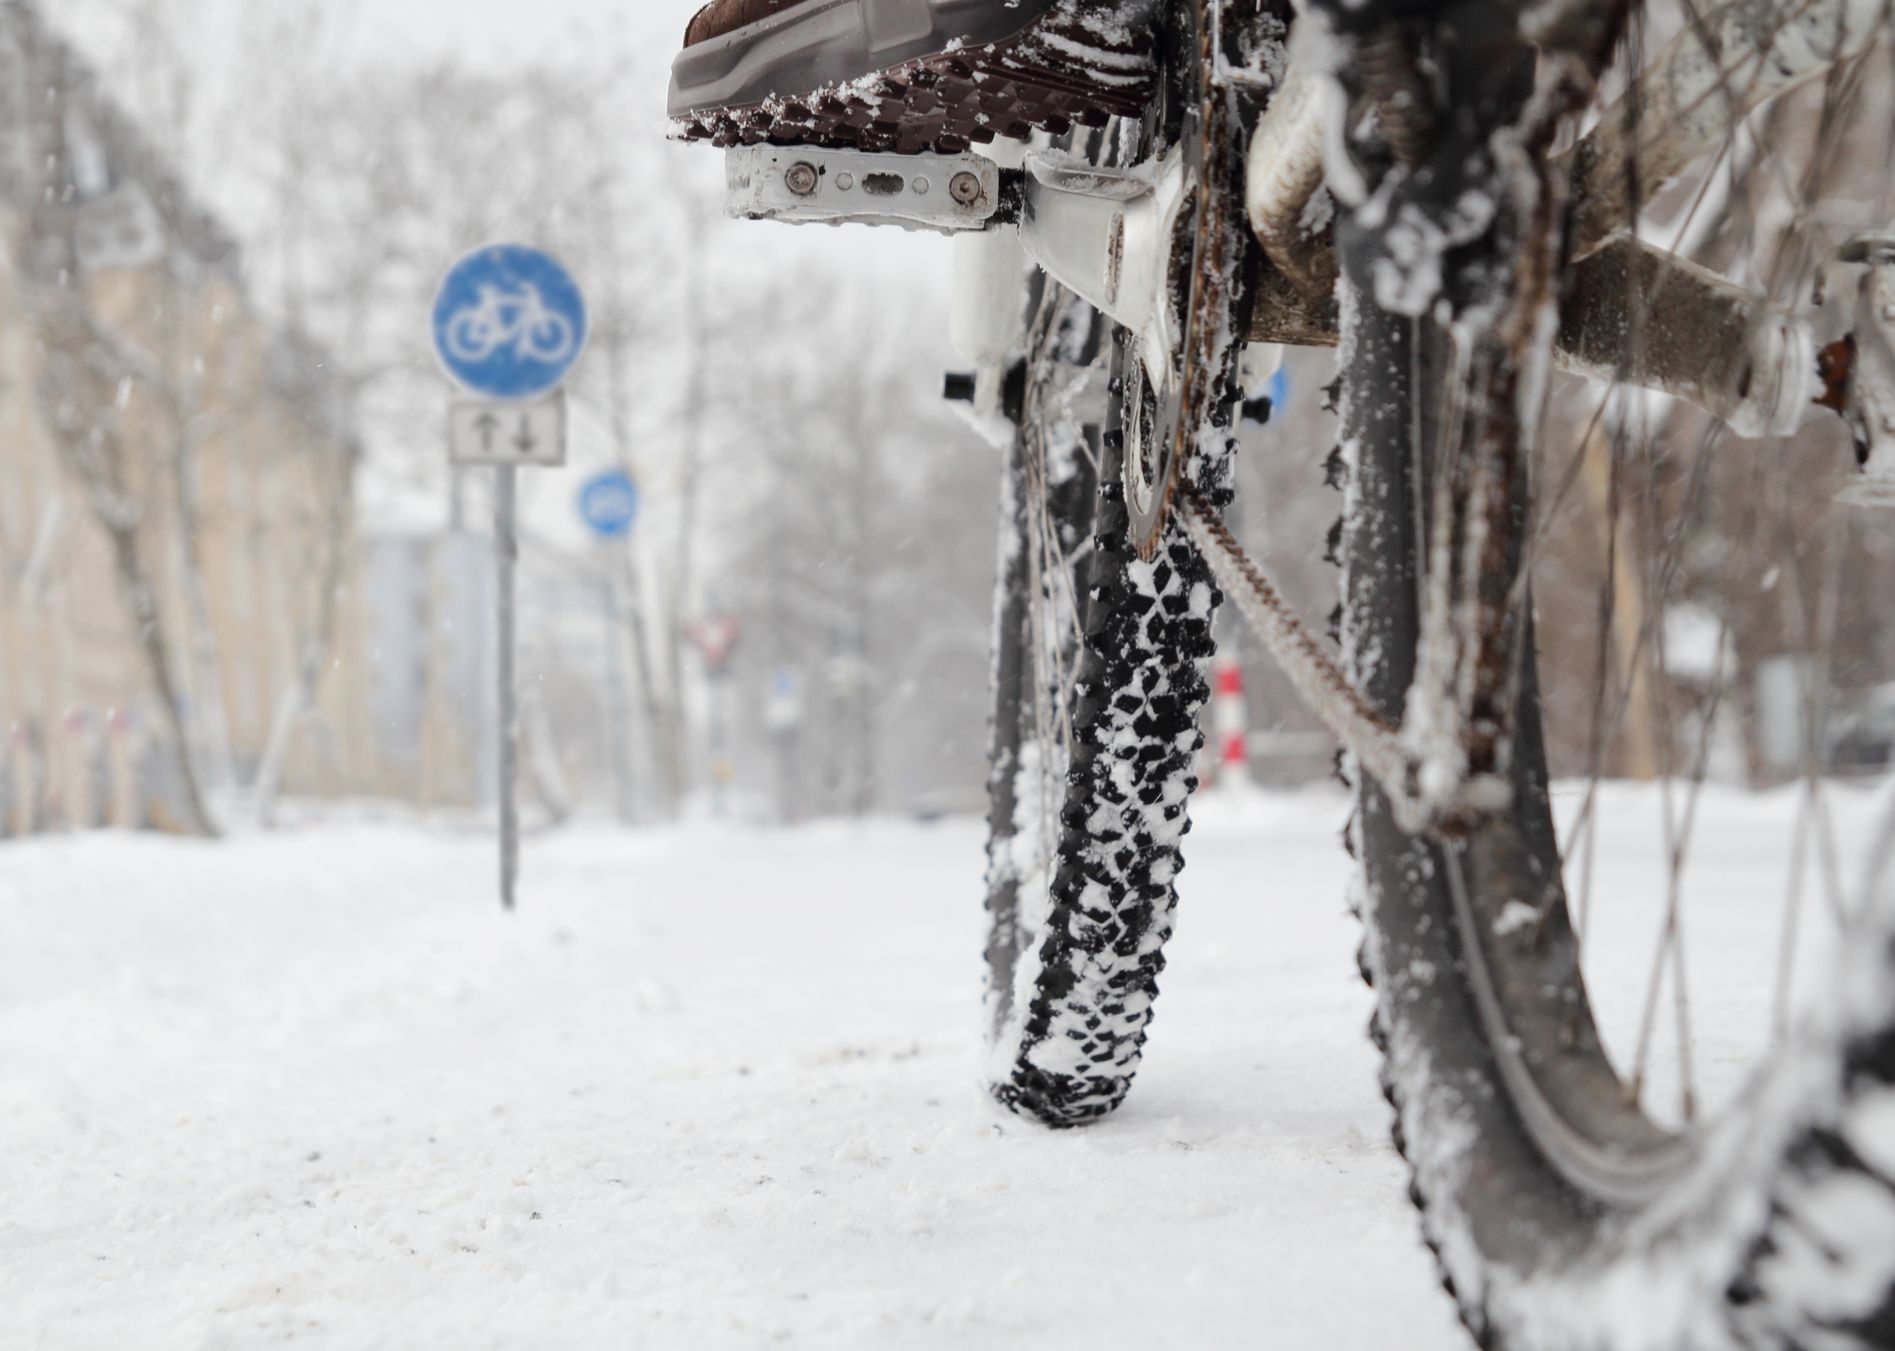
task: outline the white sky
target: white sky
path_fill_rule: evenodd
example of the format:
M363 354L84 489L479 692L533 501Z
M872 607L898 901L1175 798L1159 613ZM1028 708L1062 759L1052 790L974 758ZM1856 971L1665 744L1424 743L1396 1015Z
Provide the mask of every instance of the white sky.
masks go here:
M623 48L646 56L657 71L667 65L701 0L309 0L324 17L336 61L426 62L450 57L490 67L554 59L583 42L593 50ZM208 74L231 61L247 9L277 0L157 0L171 26L194 51ZM42 12L86 46L102 53L123 54L126 17L152 0L41 0Z
M383 0L378 4L353 5L365 50L380 50L389 55L405 51L421 56L456 55L486 64L546 54L578 35L595 36L623 31L640 41L666 44L666 58L698 6L699 0L484 0Z
M490 68L558 63L575 55L623 63L635 121L626 134L661 139L668 70L689 20L704 0L301 0L326 20L319 42L337 68L359 63L423 64L454 60ZM139 43L125 17L155 4L199 79L203 107L230 106L235 82L254 77L260 53L254 48L257 15L282 0L40 0L44 12L105 63L120 81L119 92L136 105ZM949 263L944 243L888 230L771 229L745 236L740 252L754 253L759 246L783 257L785 264L856 271L872 258L945 275ZM679 148L684 160L710 162L711 151Z
M578 55L595 71L600 61L625 69L632 120L622 134L661 143L668 67L701 0L305 0L323 19L317 55L340 72L355 64L414 65L454 62L492 69L530 65L555 66ZM942 361L947 361L945 291L952 260L948 241L891 230L743 225L715 230L707 240L711 274L745 275L762 259L772 268L813 279L841 296L868 291L901 304L918 322L941 330ZM199 82L200 109L239 106L259 68L258 25L281 0L40 0L44 12L111 73L119 95L135 106L140 98L141 42L126 17L156 3L184 62ZM255 206L224 181L206 195L243 236L256 232ZM715 153L706 148L676 146L669 151L667 171L721 177ZM762 333L758 343L794 342L795 335ZM539 475L555 497L566 493L565 486ZM215 154L215 136L210 136L205 153Z

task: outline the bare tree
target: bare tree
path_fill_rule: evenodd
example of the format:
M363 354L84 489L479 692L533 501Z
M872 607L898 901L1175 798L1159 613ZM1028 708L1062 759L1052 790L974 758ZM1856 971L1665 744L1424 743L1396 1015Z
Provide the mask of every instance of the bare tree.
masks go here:
M834 297L811 298L801 287L753 293L751 331L837 334L827 342L742 349L745 431L710 480L721 508L711 523L728 544L714 582L719 594L755 618L759 641L745 662L753 687L781 668L805 673L807 722L800 740L809 760L793 770L803 794L826 810L856 815L889 808L895 789L921 794L957 783L977 784L986 690L993 556L987 547L1000 473L998 456L949 416L937 398L943 355L928 332L865 297L837 312Z
M64 46L48 38L29 9L13 5L5 14L37 88L47 95L31 102L30 146L40 176L18 245L17 276L39 341L38 395L46 423L63 462L83 488L92 516L109 543L121 594L177 756L183 795L181 828L196 833L213 833L173 663L173 650L143 534L151 502L134 490L126 414L135 390L158 391L161 404L175 401L161 366L103 321L92 300L80 252L81 213L87 206L69 136L84 72Z

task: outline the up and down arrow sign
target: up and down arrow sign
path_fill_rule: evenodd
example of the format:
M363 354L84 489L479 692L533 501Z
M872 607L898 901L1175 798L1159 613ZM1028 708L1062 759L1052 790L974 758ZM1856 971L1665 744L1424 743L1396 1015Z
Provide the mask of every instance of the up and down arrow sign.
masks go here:
M450 409L451 457L454 464L466 466L505 466L562 467L567 462L565 401L560 393L550 399L524 404L503 404L482 400L457 400Z

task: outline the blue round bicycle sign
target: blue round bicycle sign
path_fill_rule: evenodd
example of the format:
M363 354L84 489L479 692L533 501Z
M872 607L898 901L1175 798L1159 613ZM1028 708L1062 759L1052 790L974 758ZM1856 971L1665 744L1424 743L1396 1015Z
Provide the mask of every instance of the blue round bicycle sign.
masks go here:
M578 284L558 261L542 250L516 245L493 245L474 251L457 262L442 282L433 310L434 346L445 371L470 393L495 399L523 400L545 395L560 385L580 356L588 333L588 312Z
M588 527L597 535L606 539L621 538L629 534L638 514L639 494L631 477L620 469L597 475L582 488L579 498L580 515Z

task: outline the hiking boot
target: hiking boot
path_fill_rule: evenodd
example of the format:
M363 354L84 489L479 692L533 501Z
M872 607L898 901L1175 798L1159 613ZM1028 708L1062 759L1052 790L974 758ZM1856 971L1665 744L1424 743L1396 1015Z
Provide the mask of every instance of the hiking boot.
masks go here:
M726 146L766 143L909 153L957 154L999 136L1022 139L1036 129L1062 135L1076 125L1097 127L1113 116L1142 114L1153 84L1151 22L1154 0L713 0L692 20L673 70L669 109L679 137Z

